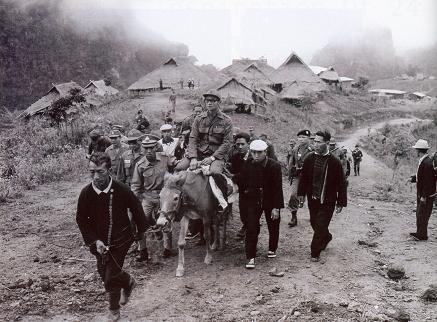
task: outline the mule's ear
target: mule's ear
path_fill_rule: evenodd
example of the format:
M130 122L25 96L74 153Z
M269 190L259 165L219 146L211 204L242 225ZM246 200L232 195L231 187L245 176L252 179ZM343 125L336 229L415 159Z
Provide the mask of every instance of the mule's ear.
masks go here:
M175 181L177 185L177 186L181 186L184 185L185 182L187 177L187 171L181 171L176 174L176 181Z
M172 177L172 174L168 172L165 172L164 177L164 182L165 184L168 180L168 179Z

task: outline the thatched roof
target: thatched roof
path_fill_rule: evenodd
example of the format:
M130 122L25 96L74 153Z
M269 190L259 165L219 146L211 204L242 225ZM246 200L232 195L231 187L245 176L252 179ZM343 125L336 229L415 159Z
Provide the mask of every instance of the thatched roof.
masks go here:
M315 74L319 76L322 72L327 70L327 68L325 67L319 66L309 65L309 67L313 72Z
M280 96L283 99L300 99L306 96L311 93L320 91L320 88L318 84L311 84L299 82L296 81L290 84L281 91Z
M407 92L399 90L391 89L372 89L368 91L373 94L380 94L397 95L402 95L406 93Z
M109 85L106 85L104 80L92 81L91 79L90 82L85 87L85 92L90 92L100 96L111 95L118 93L119 91L113 87Z
M27 108L24 112L19 115L19 118L25 117L29 117L43 112L50 107L53 102L58 99L70 95L70 91L75 88L82 90L84 89L75 82L71 81L72 82L54 85L44 96Z
M180 87L180 82L182 79L186 85L188 79L193 79L196 84L199 83L203 85L211 82L211 78L198 67L178 57L170 59L161 66L143 77L129 87L128 90L144 90L158 88L160 80L162 80L162 85L167 88L172 87Z
M270 77L275 84L283 84L283 88L289 85L294 82L300 82L307 83L320 84L321 89L325 86L318 76L317 77L304 61L295 53L293 52L277 70Z
M251 65L253 64L254 65L267 76L271 75L275 70L272 66L268 65L267 61L263 59L250 59L247 58L243 59L234 59L232 64L222 69L221 72L229 76L234 77L235 77L246 69Z
M255 104L252 98L252 90L247 86L240 82L236 78L232 78L224 84L217 88L217 90L220 94L223 100L230 100L234 104L242 104L251 105Z
M271 84L272 83L268 76L263 73L255 64L251 64L245 68L240 72L237 74L236 78L240 80L242 82L246 84L250 84L251 86L258 87L265 85Z
M319 74L319 76L322 80L338 82L339 80L339 76L337 72L335 71L333 67L330 67L323 71Z
M341 83L346 82L351 82L355 80L352 78L340 76L339 79L339 80Z

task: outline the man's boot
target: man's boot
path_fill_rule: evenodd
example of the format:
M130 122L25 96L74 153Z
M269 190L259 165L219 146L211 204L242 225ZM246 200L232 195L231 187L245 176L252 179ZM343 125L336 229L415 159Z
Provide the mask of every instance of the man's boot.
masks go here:
M297 211L293 211L291 212L292 216L292 217L289 223L288 222L289 227L293 227L297 225Z
M137 255L135 259L137 263L138 262L142 262L147 261L149 260L149 256L147 248L140 250L138 255Z

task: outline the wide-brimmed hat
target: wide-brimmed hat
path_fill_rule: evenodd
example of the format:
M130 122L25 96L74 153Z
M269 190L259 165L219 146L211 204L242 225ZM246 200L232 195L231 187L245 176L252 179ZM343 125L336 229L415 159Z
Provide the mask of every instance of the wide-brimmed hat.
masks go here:
M204 99L205 98L209 97L213 97L216 98L219 102L221 99L219 92L215 90L210 90L203 94Z
M430 148L427 140L421 139L419 139L413 147L412 145L412 148L419 149L428 149Z

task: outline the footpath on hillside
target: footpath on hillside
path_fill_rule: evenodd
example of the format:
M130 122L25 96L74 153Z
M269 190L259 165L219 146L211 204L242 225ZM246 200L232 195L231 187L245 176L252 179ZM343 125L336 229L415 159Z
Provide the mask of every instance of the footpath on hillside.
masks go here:
M436 280L437 252L435 228L437 221L434 213L430 221L431 240L425 243L409 242L407 234L415 228L414 200L397 203L386 201L375 201L375 185L391 178L391 170L365 153L360 177L350 177L348 207L334 217L330 227L334 238L317 264L310 261L309 246L312 234L306 205L298 214L298 227L288 228L289 213L284 209L282 216L278 258L267 259L267 226L264 221L261 229L257 267L250 272L245 269L244 244L234 238L240 226L238 209L234 206L234 216L229 226L227 249L215 252L212 265L208 266L203 263L205 249L189 242L186 251L186 275L182 278L175 278L177 257L165 260L158 256L162 250L157 242L151 241L152 262L146 265L137 265L131 257L127 259L126 269L133 273L139 282L131 301L122 311L122 321L332 321L391 321L407 315L414 321L437 321L437 304L424 302L419 296ZM45 321L101 321L106 315L105 294L95 270L95 261L83 244L74 220L77 197L81 188L87 183L86 177L74 182L62 182L25 193L23 198L0 206L0 242L3 246L0 259L3 266L1 281L0 320ZM342 144L351 148L361 136L367 135L367 128L363 128L350 135ZM392 264L404 268L405 276L398 280L389 279L387 273ZM283 277L269 276L271 269L284 272ZM289 186L284 180L284 196L289 197ZM395 120L402 124L413 120Z

